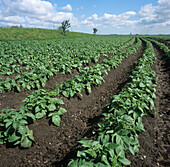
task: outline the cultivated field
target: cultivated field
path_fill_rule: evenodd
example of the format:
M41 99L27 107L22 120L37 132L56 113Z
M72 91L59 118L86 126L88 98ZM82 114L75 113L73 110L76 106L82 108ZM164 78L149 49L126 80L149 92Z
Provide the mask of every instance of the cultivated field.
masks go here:
M62 167L66 166L75 167L83 166L96 167L130 166L134 167L153 166L166 166L170 163L169 158L169 146L170 140L168 132L169 130L169 115L170 75L169 67L170 65L170 36L157 36L111 35L105 36L76 33L69 32L67 36L62 36L59 31L50 30L14 28L5 29L0 28L0 124L0 166L53 166Z

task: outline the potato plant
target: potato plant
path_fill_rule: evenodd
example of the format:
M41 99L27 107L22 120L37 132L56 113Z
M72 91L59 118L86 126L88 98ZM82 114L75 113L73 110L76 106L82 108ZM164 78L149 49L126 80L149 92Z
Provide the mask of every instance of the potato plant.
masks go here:
M122 46L121 42L126 40L130 37L117 40L117 44L113 45L114 38L106 38L101 41L99 39L96 43L96 39L92 41L93 46L84 44L86 41L78 40L72 45L73 40L63 40L60 44L56 46L56 41L42 41L44 42L34 41L35 49L32 49L32 44L28 41L20 43L19 41L11 42L0 42L4 47L9 49L4 50L3 47L0 49L2 57L0 63L0 72L4 75L10 75L14 73L20 74L13 79L7 77L5 80L0 77L0 91L6 91L17 90L19 93L23 87L29 90L33 88L39 88L22 101L26 103L17 111L13 109L5 109L1 110L0 117L1 130L0 135L0 140L1 144L5 143L27 148L33 145L34 139L32 130L29 130L28 125L33 122L33 120L42 118L45 116L49 117L52 123L57 126L60 126L61 115L67 111L61 105L65 102L55 97L60 93L67 97L73 97L77 92L81 94L81 90L85 87L90 94L92 85L96 85L101 84L104 80L104 72L107 72L106 67L110 70L110 66L104 62L95 66L82 68L82 64L87 64L91 61L96 63L99 59L101 54L108 58L107 53L112 53L114 54L118 51L122 50L127 46L131 45L134 41L134 38ZM47 80L59 71L65 73L71 73L71 68L77 68L81 73L81 79L77 75L74 79L64 83L60 83L58 88L53 91L47 91L40 88L45 86ZM75 46L81 46L76 49ZM54 45L55 47L58 50L54 50ZM50 48L44 47L46 46L50 46ZM33 56L36 52L37 56ZM63 56L64 53L67 56Z
M27 126L31 123L27 120L33 119L31 120L40 119L45 116L49 117L51 121L54 125L59 126L61 120L60 116L64 114L66 111L63 107L59 106L65 103L56 97L60 92L66 97L73 97L77 93L81 94L82 89L86 89L88 93L91 93L93 85L101 84L104 80L104 74L113 67L117 67L121 60L129 54L134 53L141 44L141 40L138 40L137 44L120 53L121 54L109 57L105 54L108 52L116 53L117 49L123 50L125 47L134 42L134 39L132 39L124 45L119 44L109 49L111 40L107 43L105 40L100 43L106 42L107 48L103 48L102 54L107 57L100 63L96 65L89 67L81 68L82 64L91 61L98 62L100 55L97 50L92 54L89 45L84 47L87 49L87 52L81 51L83 54L76 58L74 54L72 53L74 57L74 62L72 62L72 59L68 57L65 64L61 61L59 55L59 60L62 62L57 65L58 61L55 57L50 57L49 61L46 61L44 55L40 54L38 58L33 56L32 57L33 51L26 48L25 53L30 58L29 61L24 57L21 58L21 54L15 59L5 55L1 62L1 69L9 69L7 76L15 72L22 73L16 76L15 79L7 78L4 80L0 77L0 87L1 91L8 91L15 90L20 91L21 87L29 90L32 88L39 88L33 92L26 98L22 101L25 103L17 112L13 109L5 109L1 110L1 119L0 121L2 129L0 138L2 143L10 143L14 145L19 145L26 148L31 146L34 142L33 133ZM65 72L71 72L71 68L78 68L80 72L80 76L75 76L74 80L70 80L62 83L59 83L53 91L47 91L40 88L45 86L47 79L56 74L57 71L61 71L60 65ZM18 63L23 65L24 67L20 68L18 64L13 65L13 63ZM59 47L58 50L64 52L66 51L61 47ZM37 60L37 64L34 69L32 66ZM8 59L9 60L7 64L2 63ZM22 70L30 70L30 72L22 72ZM98 49L101 47L101 43L98 47ZM22 46L20 42L18 46ZM92 56L91 59L88 54ZM96 56L92 55L96 54Z
M166 55L170 58L170 50L166 45L162 43L157 41L158 40L151 39L147 39L149 40L157 45L160 49L164 51Z
M28 126L32 121L36 119L39 119L45 116L51 118L51 122L56 126L60 126L60 120L61 120L60 116L67 112L63 107L59 106L65 103L64 102L56 97L57 93L53 91L50 92L42 89L40 89L33 92L26 98L22 101L26 103L16 111L13 109L2 109L0 112L0 144L9 143L13 145L18 145L21 147L26 148L31 147L34 141L33 132L33 131L28 128ZM30 119L32 119L32 120L30 123Z
M55 97L56 96L59 94L53 91L48 91L41 89L40 89L31 93L28 97L23 100L24 103L25 101L24 110L29 111L30 111L34 114L36 119L39 119L44 117L45 116L50 117L52 122L54 125L59 126L60 124L60 116L67 112L67 111L63 108L59 106L65 103L61 100Z
M74 80L70 80L60 83L56 84L54 92L55 91L59 92L67 98L72 97L76 94L82 95L81 93L82 89L86 89L88 93L91 93L92 89L92 86L101 84L105 81L104 77L104 73L108 74L107 73L107 71L109 71L113 68L117 68L122 60L130 54L138 52L137 51L137 50L141 45L141 41L138 37L137 43L134 46L130 47L126 50L116 55L114 55L110 57L105 58L102 62L97 64L97 65L92 66L83 68L80 73L80 76L76 76L72 79Z
M34 141L33 132L33 131L28 128L29 121L29 118L33 120L35 119L35 116L31 113L26 113L24 109L23 111L23 108L20 108L19 111L15 111L14 109L5 109L1 110L0 115L0 144L9 143L13 145L19 145L24 148L26 148L31 147Z
M135 38L133 38L129 41L123 45L121 44L130 39L130 36L117 38L113 37L91 38L84 38L83 40L78 38L74 39L56 40L38 41L7 41L9 42L0 41L2 47L0 49L1 56L0 57L0 75L5 75L9 76L8 80L0 79L0 91L8 91L15 90L20 91L21 88L28 89L28 90L37 88L38 89L45 86L47 79L53 76L58 72L60 72L64 74L68 73L72 73L72 69L75 68L79 71L81 71L83 65L87 65L91 62L97 63L99 60L101 55L107 57L107 53L116 54L117 51L120 51L127 46L133 44ZM17 86L12 84L7 88L5 82L10 82L10 76L13 74L18 74L14 79Z
M127 165L130 165L130 161L126 157L126 151L134 155L139 149L138 133L145 130L142 124L142 117L147 114L147 111L150 110L155 111L156 116L156 108L155 110L153 99L155 99L156 85L153 79L157 75L151 69L151 65L153 65L156 58L155 58L152 46L150 42L146 41L146 48L136 67L134 69L131 76L131 82L126 86L120 94L113 96L107 105L108 111L102 114L105 116L105 123L98 123L98 129L95 133L97 134L97 140L85 140L83 139L78 142L82 144L82 149L77 152L77 160L71 160L68 164L69 167L89 166L94 167L100 167L98 166L107 167Z

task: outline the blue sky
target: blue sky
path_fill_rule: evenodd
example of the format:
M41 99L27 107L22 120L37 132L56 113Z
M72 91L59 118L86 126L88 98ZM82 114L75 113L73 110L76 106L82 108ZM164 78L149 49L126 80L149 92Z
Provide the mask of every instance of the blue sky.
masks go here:
M94 27L98 28L98 34L127 34L131 33L136 34L159 34L161 33L166 34L170 34L170 0L0 0L0 26L4 26L21 25L24 27L32 27L53 29L53 28L57 29L61 24L63 20L69 19L71 23L70 31L73 31L89 33L93 33L93 29Z

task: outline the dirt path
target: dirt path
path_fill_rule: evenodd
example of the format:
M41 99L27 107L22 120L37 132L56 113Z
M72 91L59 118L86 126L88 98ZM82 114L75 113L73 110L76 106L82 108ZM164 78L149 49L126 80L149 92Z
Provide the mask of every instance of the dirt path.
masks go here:
M89 136L101 117L101 113L103 112L105 104L109 102L110 97L119 92L124 85L128 82L128 78L131 72L134 67L134 63L142 54L145 46L141 46L138 51L137 54L131 55L127 58L124 59L117 69L111 70L108 75L105 76L105 83L96 87L94 87L91 94L87 95L83 93L84 97L82 99L76 98L72 98L69 100L63 98L65 105L64 107L69 111L61 117L61 127L56 127L52 125L50 127L46 118L40 120L36 120L35 123L30 126L34 133L35 140L36 142L34 146L28 149L22 150L17 147L15 149L11 148L6 148L4 145L0 147L0 166L62 166L66 166L67 162L69 158L74 157L75 152L78 147L77 142L78 141L85 136Z
M156 96L155 105L158 112L156 119L153 112L148 113L148 115L143 118L143 122L146 132L140 133L139 136L140 146L140 150L136 157L130 157L131 162L131 167L157 167L155 166L161 167L170 166L170 112L170 72L168 69L170 65L168 63L167 59L164 55L160 50L154 46L154 51L157 58L157 60L153 68L153 70L157 73L158 77L157 89Z

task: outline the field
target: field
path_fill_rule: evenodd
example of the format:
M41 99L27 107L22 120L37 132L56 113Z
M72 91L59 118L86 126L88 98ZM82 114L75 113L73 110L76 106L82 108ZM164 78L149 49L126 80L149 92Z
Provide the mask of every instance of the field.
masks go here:
M83 166L96 167L129 166L133 167L156 166L169 166L170 139L168 133L170 124L169 121L170 70L170 35L149 36L137 35L93 35L69 32L64 37L59 31L53 30L14 28L0 28L0 142L0 166L50 166L63 167L68 166L73 167Z

